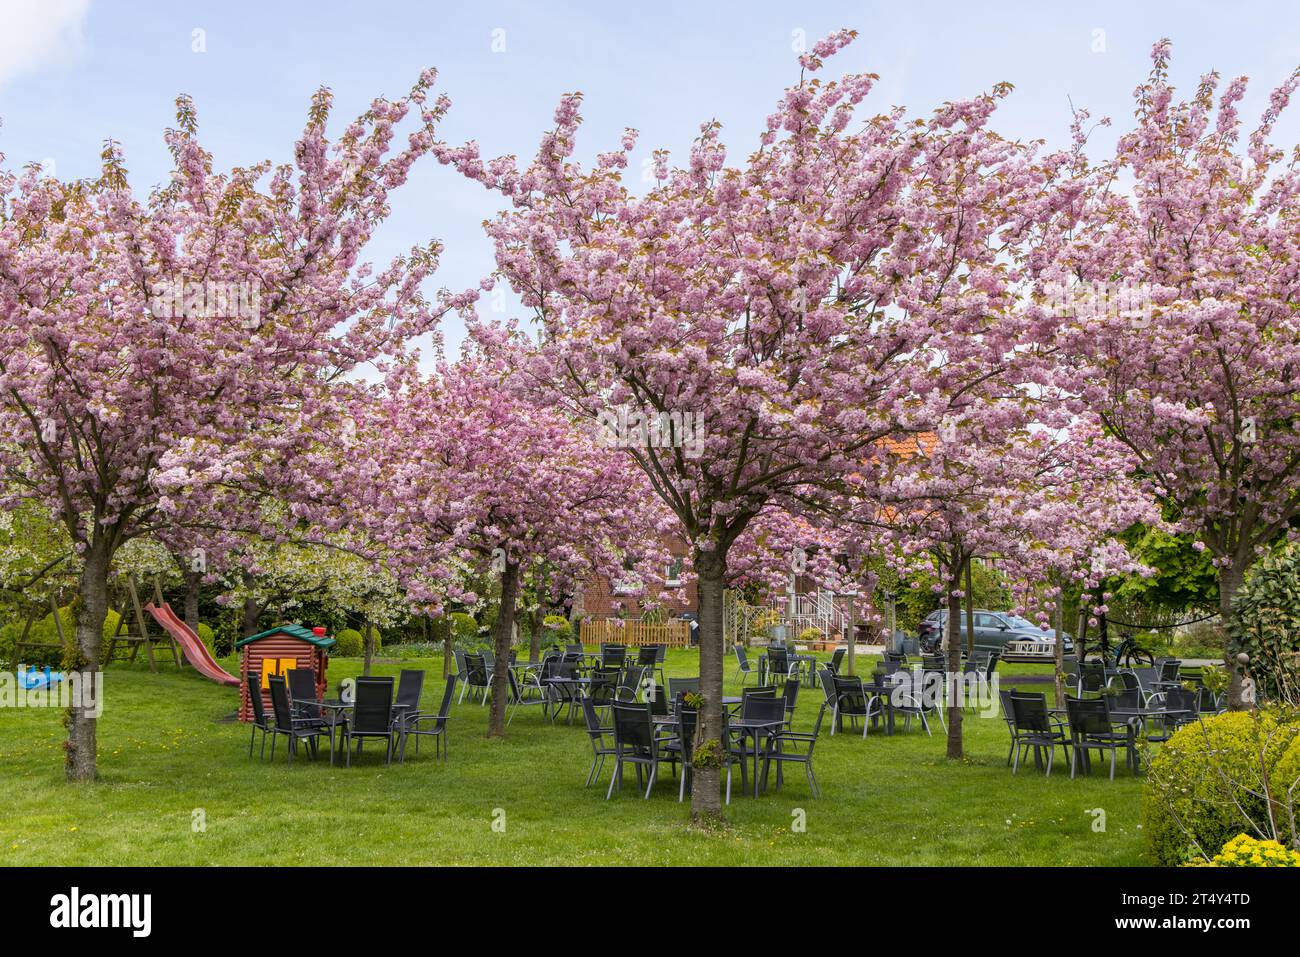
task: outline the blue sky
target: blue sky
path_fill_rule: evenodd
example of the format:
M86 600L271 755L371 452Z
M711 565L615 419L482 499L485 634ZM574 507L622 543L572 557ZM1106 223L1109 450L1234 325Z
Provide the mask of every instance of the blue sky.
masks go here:
M401 95L425 65L435 65L454 106L442 133L449 140L479 139L485 155L532 154L562 92L581 89L587 97L580 151L585 157L612 146L626 125L640 129L642 154L662 145L682 155L704 119L720 118L734 158L746 153L782 88L798 76L791 45L844 26L859 30L859 40L836 59L834 72L868 69L881 75L872 108L902 103L915 113L1009 80L1017 87L996 121L1006 135L1064 141L1071 102L1123 122L1131 113L1130 92L1147 72L1149 46L1162 35L1174 39L1174 78L1186 88L1205 70L1253 78L1243 117L1257 117L1269 91L1300 63L1300 18L1289 3L885 3L669 2L645 3L241 2L154 3L94 0L0 0L0 149L11 169L32 161L50 164L63 179L92 175L105 137L122 142L134 185L143 190L165 178L170 167L160 134L173 120L175 94L190 93L197 103L203 141L222 167L288 158L313 90L322 83L334 89L339 121L356 116L376 94ZM476 284L494 265L479 223L498 207L490 195L428 159L394 200L394 214L371 245L377 262L433 236L447 244L437 284L459 289ZM1300 103L1277 130L1282 144L1300 141ZM462 331L452 322L446 338L454 346Z

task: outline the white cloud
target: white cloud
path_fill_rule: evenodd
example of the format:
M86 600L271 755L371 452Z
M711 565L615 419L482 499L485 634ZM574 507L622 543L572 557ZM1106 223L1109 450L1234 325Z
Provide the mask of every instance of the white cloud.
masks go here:
M49 64L68 61L79 53L83 44L82 27L91 0L0 0L0 86L18 76L41 68Z

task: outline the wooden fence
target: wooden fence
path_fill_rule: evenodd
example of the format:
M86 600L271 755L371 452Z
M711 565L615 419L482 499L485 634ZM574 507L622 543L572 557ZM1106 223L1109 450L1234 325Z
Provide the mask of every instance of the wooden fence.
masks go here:
M671 648L684 648L689 646L690 634L689 622L682 620L670 620L659 624L637 620L607 619L593 619L582 622L580 635L582 643L589 646L605 643L639 646L651 644L662 644Z

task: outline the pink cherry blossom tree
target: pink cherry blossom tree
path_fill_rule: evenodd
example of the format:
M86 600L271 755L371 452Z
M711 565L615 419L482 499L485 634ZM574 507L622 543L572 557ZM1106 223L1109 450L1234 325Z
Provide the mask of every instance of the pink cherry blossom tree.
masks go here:
M439 157L509 198L513 209L488 225L501 273L535 313L543 335L531 372L569 410L609 427L676 518L698 578L701 606L702 752L719 746L723 671L722 596L733 546L755 517L851 471L870 444L891 433L933 427L944 402L916 389L934 355L947 352L958 366L1007 351L997 324L986 321L1009 291L1002 230L1015 222L1015 196L1035 193L1041 180L1026 149L992 134L986 124L1006 86L984 96L946 104L927 120L909 121L899 109L863 120L859 108L876 79L868 73L822 80L823 61L851 41L853 33L841 30L800 58L802 77L783 96L761 132L758 149L739 165L729 165L717 123L705 123L684 167L672 169L666 152L654 153L651 186L640 196L623 179L637 133L587 167L574 160L581 96L565 96L533 162L521 171L511 156L485 162L475 144L439 148ZM691 807L696 821L721 814L718 768L700 764Z
M290 165L261 164L218 173L200 143L190 100L179 99L177 127L165 135L175 166L169 181L143 198L134 194L117 144L105 145L101 174L91 181L61 182L34 169L0 174L0 481L6 504L33 499L59 515L82 562L73 669L98 669L110 563L125 542L221 504L220 491L301 477L291 463L329 421L328 385L403 338L430 330L439 312L470 297L434 305L419 287L436 265L438 245L421 246L377 273L359 258L375 228L388 214L390 194L434 142L434 126L449 104L429 97L431 70L401 100L378 99L332 143L326 134L332 96L323 88L315 97ZM96 774L96 721L89 713L72 708L67 745L67 776L82 781ZM157 487L165 482L188 490L185 498L165 502ZM404 146L394 139L408 112L417 120Z
M500 587L500 610L492 633L498 667L493 680L488 736L504 736L506 710L510 697L506 664L511 649L523 574L544 565L550 578L573 582L595 574L623 578L628 557L639 563L642 582L667 564L661 542L668 520L643 477L621 454L598 443L589 425L577 425L557 407L540 406L518 391L507 363L474 349L455 363L441 362L435 374L423 377L412 362L391 370L383 391L363 393L351 407L356 442L344 447L341 488L348 507L336 521L345 521L376 544L375 554L404 585L411 600L432 614L440 614L447 599L473 605L479 596L465 589L460 570L494 575Z
M1001 570L1023 587L1053 579L1095 576L1099 568L1084 566L1080 558L1109 559L1111 569L1137 567L1101 543L1136 522L1155 519L1150 500L1129 478L1131 462L1116 442L1103 434L1094 419L1074 415L1067 406L1034 401L1022 392L1002 396L987 395L944 423L932 441L910 448L904 443L888 445L863 475L861 501L848 517L886 530L894 548L891 558L905 571L923 568L937 577L947 608L946 663L947 754L952 758L963 757L962 707L957 692L962 666L960 627L963 597L969 598L970 569L973 558L996 559Z
M1222 84L1217 72L1204 75L1190 99L1178 101L1168 75L1170 44L1163 40L1154 47L1152 74L1136 89L1136 123L1120 139L1113 159L1094 168L1074 168L1063 185L1077 197L1056 247L1044 246L1041 298L1044 308L1061 320L1060 345L1086 381L1082 393L1112 433L1131 450L1165 508L1210 551L1219 570L1220 608L1225 617L1250 564L1300 517L1300 396L1295 386L1300 350L1300 172L1297 155L1270 142L1274 127L1300 81L1298 69L1273 92L1261 120L1243 141L1238 107L1247 89L1245 77Z

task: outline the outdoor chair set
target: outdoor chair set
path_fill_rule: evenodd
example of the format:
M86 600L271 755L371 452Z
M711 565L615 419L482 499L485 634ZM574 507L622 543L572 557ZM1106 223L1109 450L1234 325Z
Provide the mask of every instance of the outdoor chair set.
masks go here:
M943 722L942 710L936 707L933 692L924 673L900 670L890 673L883 667L868 683L857 676L839 675L826 668L818 672L824 698L820 711L831 713L831 736L843 730L845 718L855 729L860 721L864 739L870 727L879 727L883 718L887 735L893 734L898 716L903 718L905 731L915 717L928 735L932 734L928 718L937 713Z
M792 678L813 685L815 681L815 671L817 660L814 655L799 654L783 643L772 642L754 662L750 661L748 651L742 643L733 646L738 668L737 673L743 685L752 674L760 684L770 681L780 681ZM838 668L845 649L836 649L833 667Z
M425 674L422 670L402 670L395 688L393 677L361 677L356 680L354 701L347 702L339 700L323 701L317 698L315 676L310 669L290 669L283 675L271 675L266 678L273 708L268 716L262 697L260 676L249 675L248 687L253 713L249 752L251 758L257 733L263 734L260 756L264 757L267 736L271 737L271 760L275 755L276 741L285 736L288 761L292 762L300 743L305 743L312 757L317 757L320 738L329 737L330 763L335 764L336 745L342 747L349 767L354 740L359 754L368 738L384 742L386 764L396 755L400 764L404 760L407 739L414 737L417 754L421 736L434 738L436 757L444 758L447 723L457 679L455 674L448 679L438 712L424 712L419 709Z
M1201 712L1201 694L1178 686L1145 697L1141 688L1109 689L1093 697L1065 696L1065 709L1048 708L1046 694L1011 691L1000 691L1003 715L1011 738L1007 760L1015 774L1023 757L1032 749L1036 766L1044 769L1050 777L1056 749L1060 748L1069 761L1072 779L1081 766L1086 774L1091 771L1091 751L1109 755L1110 779L1114 778L1118 753L1123 751L1126 767L1136 774L1139 766L1138 741L1144 733L1148 742L1164 742L1179 726L1197 720Z
M671 686L674 681L691 682L687 687L673 685L671 707L656 707L656 702L613 701L611 726L603 726L591 698L583 698L583 708L594 759L585 784L597 781L608 757L615 761L605 799L622 788L624 770L629 764L636 769L638 787L648 799L658 778L660 766L667 762L676 777L680 764L679 801L683 801L695 770L694 749L699 713L686 705L685 694L698 688L698 679L668 679ZM726 771L726 803L731 801L733 767L740 767L742 789L750 791L749 768L752 763L754 796L766 788L772 764L776 765L776 788L781 788L785 764L803 764L813 798L821 796L813 768L813 754L823 715L820 711L812 733L800 733L789 728L799 684L797 679L788 679L781 695L777 695L775 687L748 690L735 714L725 709L718 768Z

